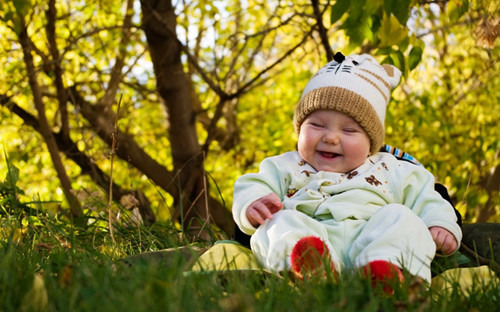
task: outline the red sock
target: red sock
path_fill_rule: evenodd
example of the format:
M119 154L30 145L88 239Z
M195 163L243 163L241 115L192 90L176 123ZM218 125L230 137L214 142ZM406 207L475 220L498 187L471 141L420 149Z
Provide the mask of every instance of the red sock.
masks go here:
M372 282L372 287L376 288L379 283L383 286L383 291L388 295L392 295L394 291L393 286L395 283L404 281L404 276L402 270L397 266L387 261L383 260L374 260L364 267L363 271L365 275L371 278Z
M319 272L325 273L323 265L325 260L330 262L330 266L333 272L335 272L334 264L331 260L329 251L326 245L320 238L313 236L309 236L301 239L297 242L292 251L291 258L291 269L294 274L302 280L304 274L311 276L318 275Z

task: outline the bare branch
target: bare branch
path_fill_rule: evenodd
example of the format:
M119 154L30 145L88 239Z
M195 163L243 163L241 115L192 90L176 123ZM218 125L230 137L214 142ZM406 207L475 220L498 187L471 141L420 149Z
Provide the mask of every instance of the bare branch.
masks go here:
M122 74L122 70L125 64L125 60L127 52L126 49L130 41L130 28L132 23L133 9L133 0L127 0L126 12L123 23L122 31L122 35L120 41L118 45L118 55L115 60L115 63L111 71L110 78L108 82L108 87L105 93L100 102L100 104L109 109L115 99L116 94L121 80Z
M49 45L49 49L52 59L52 65L55 77L55 83L58 97L59 107L61 122L61 130L63 136L69 136L69 129L67 105L67 96L62 77L63 75L63 71L60 62L60 58L59 51L57 46L56 37L56 27L55 25L57 12L55 6L55 0L49 0L49 7L46 13L47 17L47 22L46 29L47 37Z
M327 3L322 13L319 7L319 1L317 0L311 0L314 11L314 15L317 23L319 35L321 39L322 44L325 50L326 54L327 61L329 61L333 60L333 54L334 54L331 47L329 43L327 31L323 23L323 15L326 10L329 6L329 0Z
M244 85L236 92L227 96L228 100L229 99L235 98L249 91L254 83L263 75L270 71L273 68L287 58L300 47L302 46L311 35L314 29L314 25L303 37L301 41L289 50L283 55L273 63L268 66L263 70L257 74L254 78L249 81Z

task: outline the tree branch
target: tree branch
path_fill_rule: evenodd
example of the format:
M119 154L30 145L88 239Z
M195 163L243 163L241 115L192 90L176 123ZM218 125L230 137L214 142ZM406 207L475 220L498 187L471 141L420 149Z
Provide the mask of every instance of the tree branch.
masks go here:
M111 71L110 78L108 82L108 87L104 95L101 99L100 104L109 109L114 102L119 85L121 81L122 74L122 70L125 64L125 60L127 52L126 49L130 41L131 35L130 28L132 23L133 9L133 0L127 0L126 12L123 23L122 31L122 35L119 43L118 44L118 55L115 60L115 63Z
M18 13L21 29L18 36L23 52L23 59L26 66L29 84L32 91L34 103L38 114L38 118L40 125L40 132L45 141L55 169L62 186L63 192L71 208L72 215L77 218L81 217L83 215L81 207L79 202L75 195L71 192L72 189L71 182L66 172L59 154L59 151L46 116L45 107L43 101L40 87L37 80L37 73L34 64L30 46L30 42L24 17Z
M310 37L313 31L314 25L307 34L305 34L301 41L289 50L283 55L273 63L257 74L254 78L249 81L235 92L227 96L227 99L232 99L240 96L248 92L251 88L254 83L263 75L287 58L300 47L304 44L306 40Z
M55 6L55 0L50 0L48 9L46 12L47 20L46 31L50 53L52 57L52 65L55 77L55 83L57 92L61 122L61 134L69 137L69 129L67 105L67 96L62 77L63 76L63 72L60 61L60 54L57 46L55 30L56 18L57 12Z
M58 146L59 150L63 152L67 158L71 159L74 163L80 167L82 174L90 176L95 183L105 191L109 188L110 182L110 177L105 173L95 164L93 160L84 153L78 149L77 144L68 137L64 135L61 132L57 133L52 132ZM113 200L119 202L122 197L126 195L133 194L138 200L140 204L139 209L143 218L146 222L155 223L155 217L149 202L143 193L138 190L123 190L120 186L113 182L112 184L113 196ZM2 94L0 97L0 105L7 107L13 113L22 119L25 124L31 127L36 131L41 133L41 127L37 118L12 101L7 96Z
M206 71L200 66L196 60L196 57L191 54L188 47L187 47L179 40L174 32L168 24L158 12L148 4L144 1L140 1L143 3L143 7L147 7L150 11L150 13L163 29L162 30L167 32L170 37L175 40L177 45L182 52L187 56L188 60L200 75L205 82L209 87L212 90L220 97L225 97L228 95L211 79L210 79Z
M314 14L318 28L318 32L323 46L325 50L327 62L333 60L333 56L334 54L332 49L329 43L327 30L324 25L323 22L323 15L325 11L329 6L329 2L325 5L325 9L322 13L319 7L319 1L317 0L311 0L314 12Z
M116 135L120 144L116 150L116 155L123 160L128 162L146 175L156 184L170 193L175 197L176 189L173 183L174 175L153 159L137 144L133 138L122 132L118 129ZM112 122L115 118L115 114L111 111L105 112L96 106L92 105L85 100L73 86L69 90L70 98L75 106L79 108L82 115L91 125L93 129L105 143L111 147L113 131Z

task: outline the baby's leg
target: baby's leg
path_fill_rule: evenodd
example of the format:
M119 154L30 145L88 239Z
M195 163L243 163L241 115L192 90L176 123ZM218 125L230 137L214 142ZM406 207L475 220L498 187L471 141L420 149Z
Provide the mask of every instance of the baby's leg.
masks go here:
M273 218L260 225L256 232L251 236L251 248L258 261L267 269L277 273L289 270L291 265L290 258L292 251L294 247L301 238L312 236L317 237L323 241L328 249L331 259L335 265L335 270L340 271L340 263L338 258L328 240L327 232L322 224L301 212L293 210L282 210L272 216Z
M354 242L349 254L349 258L354 259L354 266L359 268L364 267L370 262L378 260L384 260L406 269L414 276L418 276L430 282L431 278L430 264L435 254L436 247L434 242L427 227L424 223L415 213L405 206L397 204L391 204L383 207L374 214L366 224L358 237Z

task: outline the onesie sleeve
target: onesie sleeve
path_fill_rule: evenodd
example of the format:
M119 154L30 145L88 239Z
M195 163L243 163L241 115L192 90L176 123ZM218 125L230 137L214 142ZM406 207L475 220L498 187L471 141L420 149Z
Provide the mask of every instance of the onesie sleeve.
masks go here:
M246 211L249 205L256 200L273 192L279 196L282 201L284 197L290 180L286 177L290 175L279 169L287 167L286 160L280 156L266 158L260 165L258 173L249 173L242 176L236 180L234 187L232 213L235 221L243 233L250 235L254 233L256 228L252 226L246 216Z
M422 166L416 166L407 162L398 161L401 170L398 170L400 174L399 181L405 181L401 184L401 188L402 203L413 210L424 222L428 227L437 226L444 228L451 232L455 237L459 247L462 236L462 232L457 222L457 218L453 206L438 193L434 188L435 180L432 174Z

